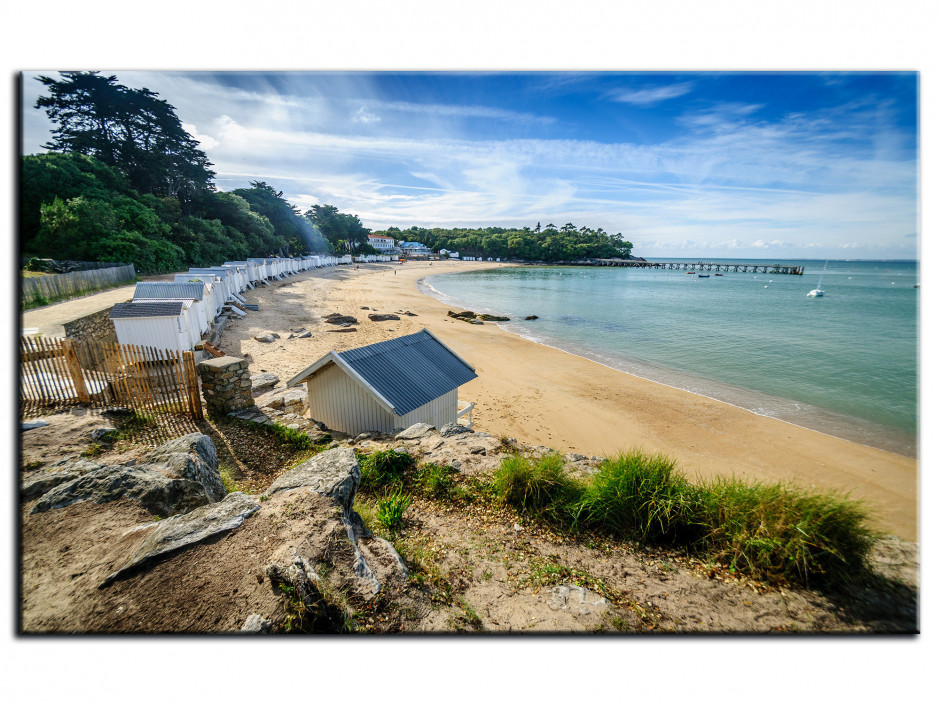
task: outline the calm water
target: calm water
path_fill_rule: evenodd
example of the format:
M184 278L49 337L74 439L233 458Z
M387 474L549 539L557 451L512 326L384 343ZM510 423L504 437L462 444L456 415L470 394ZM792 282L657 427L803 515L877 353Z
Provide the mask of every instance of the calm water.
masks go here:
M779 264L804 264L804 276L731 273L703 278L680 271L590 267L523 267L433 276L422 282L427 292L456 307L512 316L512 322L500 325L531 340L557 347L626 372L725 401L750 410L844 438L912 456L916 455L917 413L917 346L918 270L915 262L830 261L822 283L826 296L817 299L805 295L816 287L824 262L796 261ZM532 313L540 317L534 321L520 320Z

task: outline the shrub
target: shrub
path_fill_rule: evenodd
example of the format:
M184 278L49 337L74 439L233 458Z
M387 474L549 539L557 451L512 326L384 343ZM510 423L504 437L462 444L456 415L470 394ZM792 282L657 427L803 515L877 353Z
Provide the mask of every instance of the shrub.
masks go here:
M549 517L557 522L563 518L577 500L581 488L580 484L566 473L564 459L556 453L532 460L518 455L507 457L494 474L493 488L498 497L503 501L521 511L528 512L545 511Z
M360 466L361 474L360 487L366 490L376 490L390 485L403 483L406 472L413 469L415 465L414 459L407 453L390 449L383 451L377 451L360 460Z
M783 485L748 484L739 480L718 479L705 486L700 494L698 513L707 531L700 542L708 553L718 559L729 563L732 569L746 571L766 578L794 580L805 584L837 582L851 577L864 568L867 555L878 535L867 526L867 515L861 503L830 492L814 493Z
M583 494L575 513L577 523L589 529L600 529L620 537L634 537L646 541L686 539L698 531L694 515L694 490L684 477L675 470L675 462L662 455L647 456L636 449L602 463Z

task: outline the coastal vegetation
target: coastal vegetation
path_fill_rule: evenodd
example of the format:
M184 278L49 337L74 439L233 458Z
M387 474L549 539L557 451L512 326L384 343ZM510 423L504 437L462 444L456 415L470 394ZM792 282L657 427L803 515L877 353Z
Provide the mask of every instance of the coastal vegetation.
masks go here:
M608 234L601 228L578 227L569 222L559 228L550 223L543 228L539 222L534 229L527 226L520 228L489 227L485 228L426 228L415 226L402 230L394 227L373 234L386 236L401 240L422 242L433 251L444 249L458 252L463 256L551 262L572 261L588 258L630 258L632 251L632 243L623 239L622 233Z
M406 489L426 497L453 501L493 503L515 510L519 515L571 536L597 535L683 550L707 562L726 567L730 572L769 582L787 581L810 586L843 585L864 568L869 551L879 536L870 526L868 512L861 503L830 492L810 491L783 484L750 483L740 480L720 479L700 484L689 481L668 457L632 450L602 462L595 473L582 480L567 472L564 458L556 454L533 458L517 454L507 456L489 479L464 478L458 483L438 466L418 467L408 455L388 449L363 457L363 489L387 502L386 491L400 498Z

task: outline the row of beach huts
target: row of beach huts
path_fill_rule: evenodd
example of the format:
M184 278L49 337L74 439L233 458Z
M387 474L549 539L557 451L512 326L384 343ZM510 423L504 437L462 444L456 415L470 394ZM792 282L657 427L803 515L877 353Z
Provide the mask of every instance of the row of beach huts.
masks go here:
M306 255L297 257L250 258L244 261L230 261L215 267L190 268L188 272L173 274L174 281L142 282L137 284L132 302L115 304L109 317L114 327L119 343L151 347L161 350L188 351L196 349L205 338L220 315L246 316L246 300L240 295L245 291L307 270L354 263L354 256ZM389 257L372 255L363 260L356 256L355 261L390 261Z

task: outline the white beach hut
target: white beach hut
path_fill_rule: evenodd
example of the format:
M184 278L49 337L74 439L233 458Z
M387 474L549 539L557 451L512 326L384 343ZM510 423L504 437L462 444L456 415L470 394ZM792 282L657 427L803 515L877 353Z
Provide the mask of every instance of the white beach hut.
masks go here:
M192 350L193 344L184 301L144 301L114 304L109 317L115 329L119 343L180 351Z
M188 311L190 319L189 323L195 334L200 335L208 330L214 315L210 310L211 302L206 295L208 286L203 282L141 282L136 285L133 301L160 300L181 300L191 302Z
M457 387L477 377L473 367L463 360L426 329L416 333L371 345L341 352L331 351L288 381L288 388L306 382L310 417L325 424L330 428L351 435L367 431L391 432L423 421L439 428L458 419Z
M206 304L206 310L211 322L220 312L226 301L226 294L224 284L219 277L211 273L204 274L186 273L178 273L174 275L174 282L201 282L207 289L207 297L203 297Z

